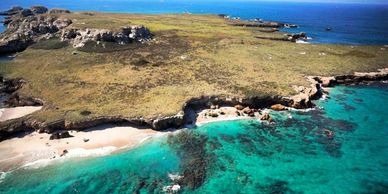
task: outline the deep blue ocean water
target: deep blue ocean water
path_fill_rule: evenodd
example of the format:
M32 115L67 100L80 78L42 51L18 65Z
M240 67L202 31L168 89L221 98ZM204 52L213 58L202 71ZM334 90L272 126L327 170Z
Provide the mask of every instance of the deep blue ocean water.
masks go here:
M268 20L299 24L302 27L292 31L302 31L307 32L308 36L313 37L312 42L319 43L354 44L377 44L381 45L388 44L388 4L383 5L353 4L309 3L275 2L236 2L211 0L207 1L201 0L188 0L184 1L174 0L161 0L159 1L149 0L79 0L75 1L63 0L1 0L0 6L0 10L5 10L14 5L19 5L24 7L28 7L32 5L44 5L50 8L56 7L69 9L75 11L83 11L88 10L110 12L150 13L154 14L159 13L180 13L187 12L200 14L205 13L217 14L222 13L228 14L246 19L262 18ZM324 29L328 27L332 28L332 31L328 32Z
M165 186L176 184L182 185L181 193L334 193L338 194L357 193L388 193L388 115L386 111L388 107L388 84L375 84L370 86L339 86L331 90L329 99L316 102L319 108L307 112L299 111L271 112L276 124L262 123L256 120L243 120L211 123L196 128L184 129L175 134L152 139L135 149L112 155L97 158L79 159L57 163L39 169L21 169L5 174L0 185L0 193L83 193L161 193ZM181 181L172 181L167 174L186 175ZM325 132L326 128L334 133L330 138Z

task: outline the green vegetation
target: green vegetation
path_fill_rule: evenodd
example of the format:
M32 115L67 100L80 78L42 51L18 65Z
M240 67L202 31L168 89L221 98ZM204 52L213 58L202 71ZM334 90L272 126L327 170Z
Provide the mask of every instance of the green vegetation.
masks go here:
M32 116L45 120L55 120L61 118L75 120L103 115L110 116L140 117L149 118L177 114L187 100L204 95L233 96L239 97L273 95L294 95L292 85L308 86L305 75L330 75L347 74L357 71L369 71L388 66L388 52L377 46L352 46L330 45L298 44L282 41L263 40L255 37L272 35L267 32L261 32L256 28L230 26L231 21L212 15L150 15L91 13L75 13L62 15L73 20L72 28L102 28L116 30L129 25L145 25L155 34L155 40L142 44L134 44L122 46L105 44L105 48L91 44L78 50L68 46L59 46L51 41L41 42L21 53L11 62L2 65L0 72L8 77L22 77L29 82L19 91L23 94L40 98L45 101L45 108ZM272 36L280 36L282 32L273 32ZM57 48L44 51L40 48Z

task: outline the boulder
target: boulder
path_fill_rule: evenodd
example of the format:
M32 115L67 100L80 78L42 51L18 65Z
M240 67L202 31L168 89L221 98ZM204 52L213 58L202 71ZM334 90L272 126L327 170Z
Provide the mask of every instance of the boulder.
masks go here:
M235 105L234 108L236 108L238 110L243 110L245 108L241 105Z
M249 107L245 107L242 111L244 113L249 115L255 112L254 111L254 110Z
M48 10L46 7L42 6L33 6L29 9L31 10L33 14L43 14L49 11Z
M62 154L60 154L60 157L65 156L68 152L68 150L64 149L66 150L63 150Z
M265 121L272 122L273 121L271 116L267 113L264 113L260 119L260 120Z
M65 131L67 132L57 132L52 134L49 139L51 140L58 139L59 139L74 137L69 134L69 132Z
M278 104L274 104L276 105L272 105L270 108L273 110L278 111L282 111L287 109L284 105Z
M220 115L215 111L211 111L207 114L211 117L217 117Z

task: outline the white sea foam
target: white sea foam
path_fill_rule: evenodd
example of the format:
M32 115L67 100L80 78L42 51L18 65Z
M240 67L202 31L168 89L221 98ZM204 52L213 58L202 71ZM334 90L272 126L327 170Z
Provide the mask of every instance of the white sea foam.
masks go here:
M7 173L5 172L0 172L0 183L3 182L3 181L6 177Z
M63 161L67 159L73 158L92 157L96 157L108 155L117 150L118 150L118 148L113 146L106 146L108 147L104 147L93 149L85 149L81 148L69 149L67 154L61 157L58 155L54 157L56 158L50 159L42 159L31 162L25 164L20 168L25 168L29 169L32 168L32 169L44 167L54 163L55 162Z
M303 44L311 44L309 42L302 40L296 40L296 43Z

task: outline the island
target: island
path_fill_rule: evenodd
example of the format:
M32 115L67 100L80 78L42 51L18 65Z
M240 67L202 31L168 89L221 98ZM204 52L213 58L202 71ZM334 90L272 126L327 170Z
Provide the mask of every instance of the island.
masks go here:
M35 107L30 114L20 117L1 120L0 125L0 140L7 140L22 132L47 134L54 139L70 137L66 131L80 131L105 124L128 125L147 129L149 134L159 131L196 124L198 119L209 120L227 115L235 117L257 117L263 120L271 120L270 116L261 110L268 108L283 110L291 108L301 109L313 107L312 100L320 98L327 90L323 87L331 87L337 84L352 84L388 79L388 55L386 46L327 45L319 44L297 44L298 40L308 37L304 32L293 34L282 32L280 28L297 28L296 24L284 24L259 20L249 21L231 18L224 15L170 14L135 14L84 12L72 12L62 9L48 9L42 6L35 6L30 8L15 7L0 14L7 15L4 23L7 27L6 31L0 34L0 55L15 53L15 59L0 63L0 92L6 95L6 105L11 108L24 106ZM121 130L115 130L119 135Z

